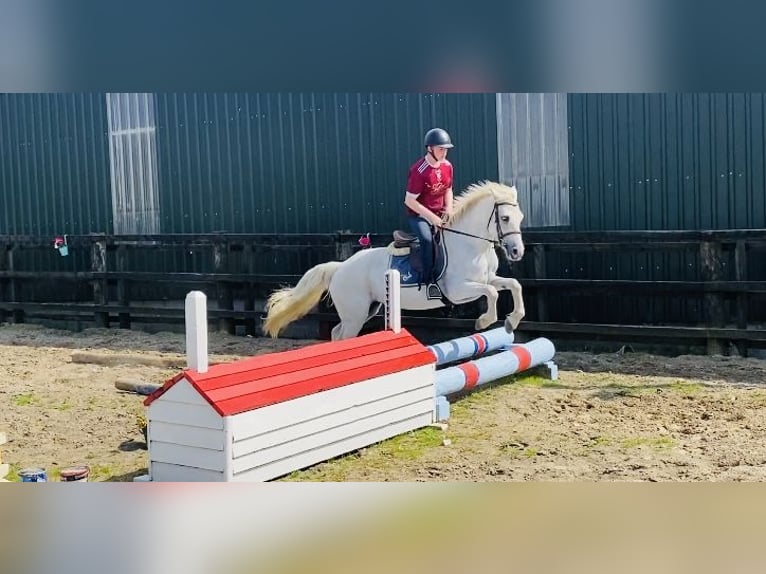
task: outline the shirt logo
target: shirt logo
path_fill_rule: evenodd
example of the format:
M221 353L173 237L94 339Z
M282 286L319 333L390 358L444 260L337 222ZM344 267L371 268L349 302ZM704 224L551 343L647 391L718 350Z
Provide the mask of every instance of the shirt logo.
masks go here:
M430 194L435 195L441 194L446 188L447 187L445 183L440 182L436 183L435 183L430 186Z

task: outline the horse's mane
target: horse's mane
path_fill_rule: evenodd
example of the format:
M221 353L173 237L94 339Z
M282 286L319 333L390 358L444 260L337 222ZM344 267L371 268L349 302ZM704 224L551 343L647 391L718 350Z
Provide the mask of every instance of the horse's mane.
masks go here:
M517 203L517 190L515 186L509 186L496 182L485 180L472 184L465 189L460 195L456 195L454 199L454 209L450 222L459 220L463 214L479 201L489 196L493 197L495 201L513 203Z

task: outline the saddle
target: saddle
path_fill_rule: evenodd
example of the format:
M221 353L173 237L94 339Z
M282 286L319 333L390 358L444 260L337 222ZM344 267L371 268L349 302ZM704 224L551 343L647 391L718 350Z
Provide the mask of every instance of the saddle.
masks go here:
M389 246L389 252L392 256L390 268L400 270L403 286L421 286L422 262L420 255L421 245L418 237L402 230L395 230L392 234L394 240ZM439 234L434 237L437 246L434 263L437 275L437 279L441 279L446 269L447 263L447 254ZM444 304L451 307L453 304L440 292L439 297L433 296L428 296L429 299L441 299Z
M395 230L393 233L394 245L393 243L394 248L413 247L413 244L419 244L419 240L417 236L402 230Z

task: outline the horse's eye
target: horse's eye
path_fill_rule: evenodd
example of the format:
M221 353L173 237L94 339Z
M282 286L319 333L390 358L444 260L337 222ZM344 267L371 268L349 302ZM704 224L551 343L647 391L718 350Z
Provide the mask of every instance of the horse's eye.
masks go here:
M502 215L501 220L504 223L508 223L510 221L510 217L508 216L503 216Z

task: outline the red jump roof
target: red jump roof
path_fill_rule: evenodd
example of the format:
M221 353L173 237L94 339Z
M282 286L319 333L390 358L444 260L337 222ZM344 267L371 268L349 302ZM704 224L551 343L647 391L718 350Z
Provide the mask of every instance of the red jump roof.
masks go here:
M335 342L321 343L289 351L261 355L230 363L212 365L205 374L189 369L182 371L145 399L144 405L148 406L181 379L186 379L220 415L227 416L408 369L435 363L435 356L403 328L399 334L383 331Z

